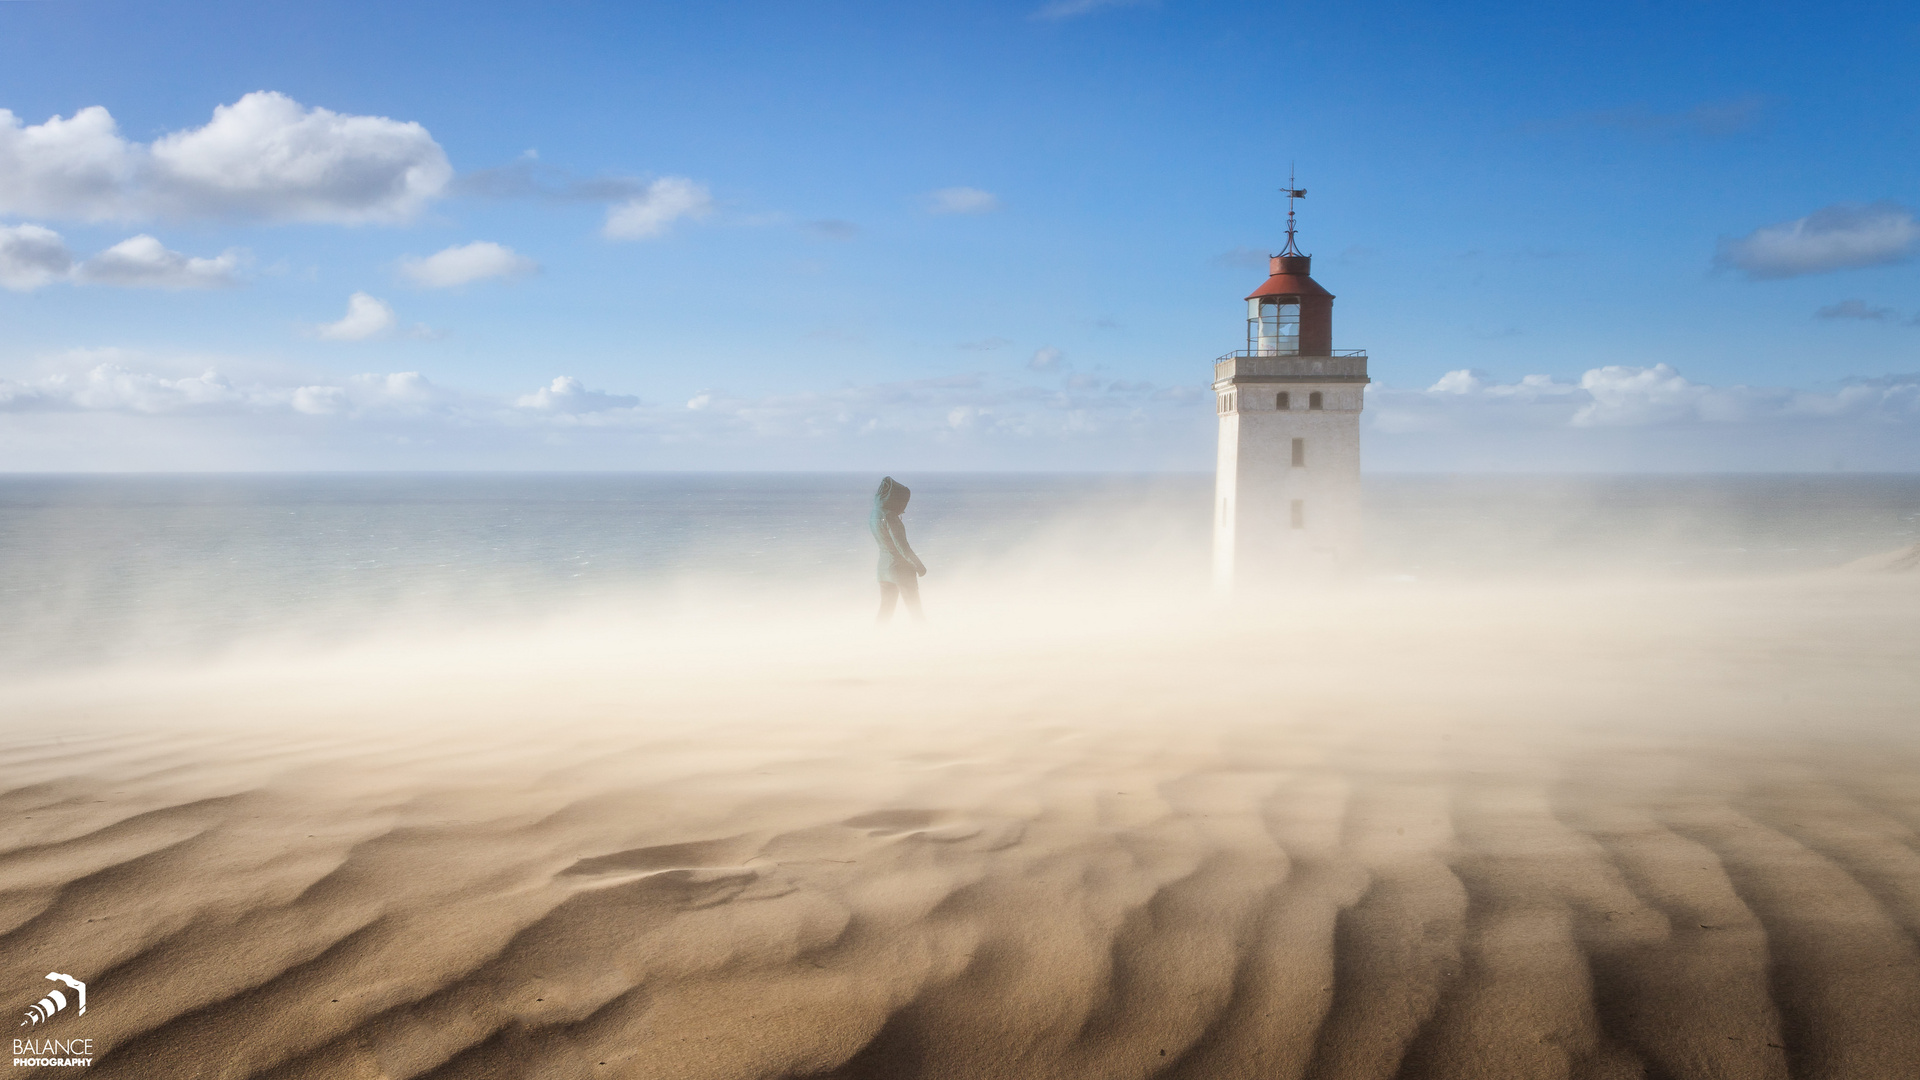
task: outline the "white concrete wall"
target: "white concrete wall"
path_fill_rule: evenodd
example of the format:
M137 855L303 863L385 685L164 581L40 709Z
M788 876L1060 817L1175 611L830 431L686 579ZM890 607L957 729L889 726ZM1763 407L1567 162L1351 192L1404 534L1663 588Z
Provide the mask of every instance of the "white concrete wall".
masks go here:
M1359 418L1364 387L1359 383L1245 382L1217 388L1221 412L1215 514L1215 577L1220 584L1334 571L1356 562L1361 544ZM1305 464L1292 465L1292 440L1304 439ZM1304 527L1292 526L1292 504L1296 499L1303 505ZM1278 411L1274 397L1283 391L1291 395L1291 409ZM1309 410L1310 393L1322 393L1324 408Z
M1216 470L1216 487L1213 510L1214 524L1213 569L1216 588L1231 587L1235 571L1235 557L1234 506L1238 483L1239 414L1229 410L1229 395L1221 394L1217 396L1217 408L1221 409Z

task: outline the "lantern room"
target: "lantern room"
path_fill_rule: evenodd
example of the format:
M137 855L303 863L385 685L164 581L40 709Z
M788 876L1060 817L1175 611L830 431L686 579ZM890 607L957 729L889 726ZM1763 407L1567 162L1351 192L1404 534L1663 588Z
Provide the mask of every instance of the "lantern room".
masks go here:
M1334 296L1310 278L1311 255L1283 254L1270 257L1270 278L1248 296L1247 353L1251 356L1331 355L1331 309Z

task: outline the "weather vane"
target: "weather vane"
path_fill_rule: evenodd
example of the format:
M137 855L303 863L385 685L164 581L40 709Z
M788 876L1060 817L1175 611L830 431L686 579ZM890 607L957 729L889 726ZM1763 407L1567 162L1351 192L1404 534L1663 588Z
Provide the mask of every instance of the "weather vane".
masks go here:
M1297 188L1293 167L1290 164L1289 186L1281 190L1289 200L1287 224L1287 243L1281 254L1297 256L1301 254L1296 248L1296 226L1294 200L1307 197L1306 189Z

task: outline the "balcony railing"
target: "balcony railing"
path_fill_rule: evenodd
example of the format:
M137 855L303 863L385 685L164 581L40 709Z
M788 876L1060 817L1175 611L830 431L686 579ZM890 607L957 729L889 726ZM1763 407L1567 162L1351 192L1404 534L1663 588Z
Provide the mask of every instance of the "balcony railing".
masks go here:
M1293 351L1284 352L1277 350L1244 349L1227 353L1217 358L1216 363L1245 358L1304 358L1303 354ZM1365 359L1368 355L1365 349L1355 350L1334 350L1327 354L1318 354L1324 356Z

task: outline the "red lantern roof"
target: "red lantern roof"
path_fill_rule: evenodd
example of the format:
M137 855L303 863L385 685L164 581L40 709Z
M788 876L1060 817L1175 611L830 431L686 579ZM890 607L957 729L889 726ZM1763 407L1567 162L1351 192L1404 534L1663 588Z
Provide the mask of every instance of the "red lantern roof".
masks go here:
M1332 294L1309 277L1311 255L1280 255L1270 257L1270 277L1258 288L1244 299L1250 300L1257 297L1280 295L1322 296L1331 298Z

